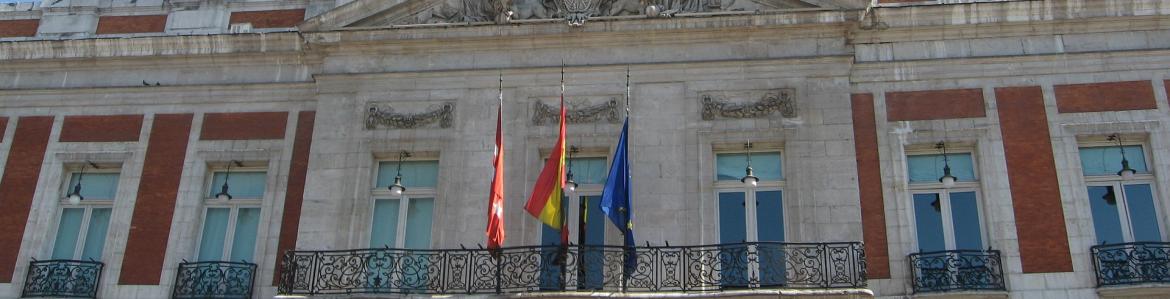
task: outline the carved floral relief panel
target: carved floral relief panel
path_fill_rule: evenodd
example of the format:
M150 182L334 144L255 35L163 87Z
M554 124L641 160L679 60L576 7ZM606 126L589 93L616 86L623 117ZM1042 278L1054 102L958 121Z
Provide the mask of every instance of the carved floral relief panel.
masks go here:
M772 118L776 117L789 118L798 118L798 113L794 89L785 88L783 89L740 91L710 91L700 93L700 97L702 109L701 114L703 120L762 118Z
M365 122L367 129L404 129L427 128L450 128L453 124L455 105L454 100L437 104L430 102L372 103L368 105Z

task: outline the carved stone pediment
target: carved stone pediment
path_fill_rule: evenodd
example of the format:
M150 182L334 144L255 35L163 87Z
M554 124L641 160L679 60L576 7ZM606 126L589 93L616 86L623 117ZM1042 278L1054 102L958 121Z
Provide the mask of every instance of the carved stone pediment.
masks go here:
M618 97L613 97L605 97L587 98L572 102L566 101L566 113L567 123L572 124L595 123L620 123L618 111ZM535 100L534 108L532 116L532 123L535 125L548 125L557 124L560 120L558 103L546 104L539 100Z
M449 102L436 105L432 104L422 109L409 109L421 106L410 103L394 104L372 104L368 107L366 117L366 129L376 129L380 128L397 129L409 129L435 127L442 128L450 128L453 124L455 106L455 102ZM397 112L395 107L400 107L405 110L418 110L419 112L410 113L404 112Z
M795 91L790 88L782 89L755 91L728 91L706 92L700 94L702 109L702 120L713 120L723 118L737 119L758 118L768 118L777 115L787 118L796 118L798 114L794 97Z

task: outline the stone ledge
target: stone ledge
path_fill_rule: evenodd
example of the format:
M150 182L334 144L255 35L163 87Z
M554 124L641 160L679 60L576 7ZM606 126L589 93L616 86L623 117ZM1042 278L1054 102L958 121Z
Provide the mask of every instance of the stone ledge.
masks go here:
M949 292L923 293L913 295L912 298L920 298L924 299L928 298L935 299L933 298L946 299L999 299L1008 298L1008 292L1004 291L953 291Z
M419 295L403 294L390 294L380 295L376 294L328 295L280 295L273 297L281 299L342 298L444 298L449 297L472 298L780 298L805 297L851 299L873 298L873 291L868 289L852 288L842 289L819 289L815 290L793 289L773 289L739 290L700 292L632 292L628 293L614 292L543 292L504 294L499 295L493 294L472 295L454 294Z
M1097 294L1105 298L1170 298L1170 283L1149 283L1134 285L1120 286L1098 287Z

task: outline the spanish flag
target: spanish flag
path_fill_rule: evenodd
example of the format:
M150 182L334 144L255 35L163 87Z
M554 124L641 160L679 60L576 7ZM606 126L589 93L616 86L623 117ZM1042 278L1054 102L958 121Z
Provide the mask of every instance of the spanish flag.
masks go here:
M559 136L539 176L529 199L524 209L545 224L553 228L561 228L563 241L567 241L567 232L564 221L564 214L562 202L563 186L566 179L565 174L565 167L566 111L564 105L564 92L565 88L562 69L561 82Z

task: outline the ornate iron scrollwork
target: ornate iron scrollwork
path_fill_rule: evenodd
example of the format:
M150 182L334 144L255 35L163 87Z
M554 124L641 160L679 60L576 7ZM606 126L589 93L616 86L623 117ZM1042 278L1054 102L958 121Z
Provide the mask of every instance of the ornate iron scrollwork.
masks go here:
M383 127L393 129L413 129L436 123L442 128L448 128L452 126L453 120L453 115L455 107L455 103L444 103L439 107L430 111L415 114L401 113L396 113L394 108L388 106L384 108L380 108L376 106L371 106L368 110L366 118L366 129L373 129Z
M38 261L34 260L30 263L21 297L63 297L96 298L104 263L95 261L63 260L52 260Z
M1097 279L1098 287L1151 283L1170 283L1170 242L1135 242L1129 243L1098 245L1091 248Z
M619 122L617 101L614 97L604 103L575 109L567 109L566 113L567 123L577 124L582 123L593 123L600 122L617 123ZM559 122L559 108L536 101L532 121L533 125L539 125L554 124Z
M1006 290L999 250L951 250L911 254L909 258L912 269L912 278L914 293L920 293L955 291L990 290Z
M707 94L702 94L702 120L713 120L717 118L733 118L737 119L752 118L761 118L770 116L779 111L781 116L787 118L793 118L797 117L797 109L793 94L793 90L789 89L782 89L766 92L758 101L747 103L731 103L723 99L720 99L713 95Z
M684 292L716 290L730 288L786 288L801 289L864 288L866 284L863 247L859 242L813 243L750 242L718 245L636 247L575 245L565 246L529 246L504 248L496 250L476 249L420 250L384 248L337 251L288 251L283 260L279 290L280 294L301 294L305 295L378 293L443 294L491 294L571 290L618 292Z
M179 264L175 285L172 294L172 298L252 298L254 281L257 265L253 263L237 262L205 261L207 262L184 262Z

